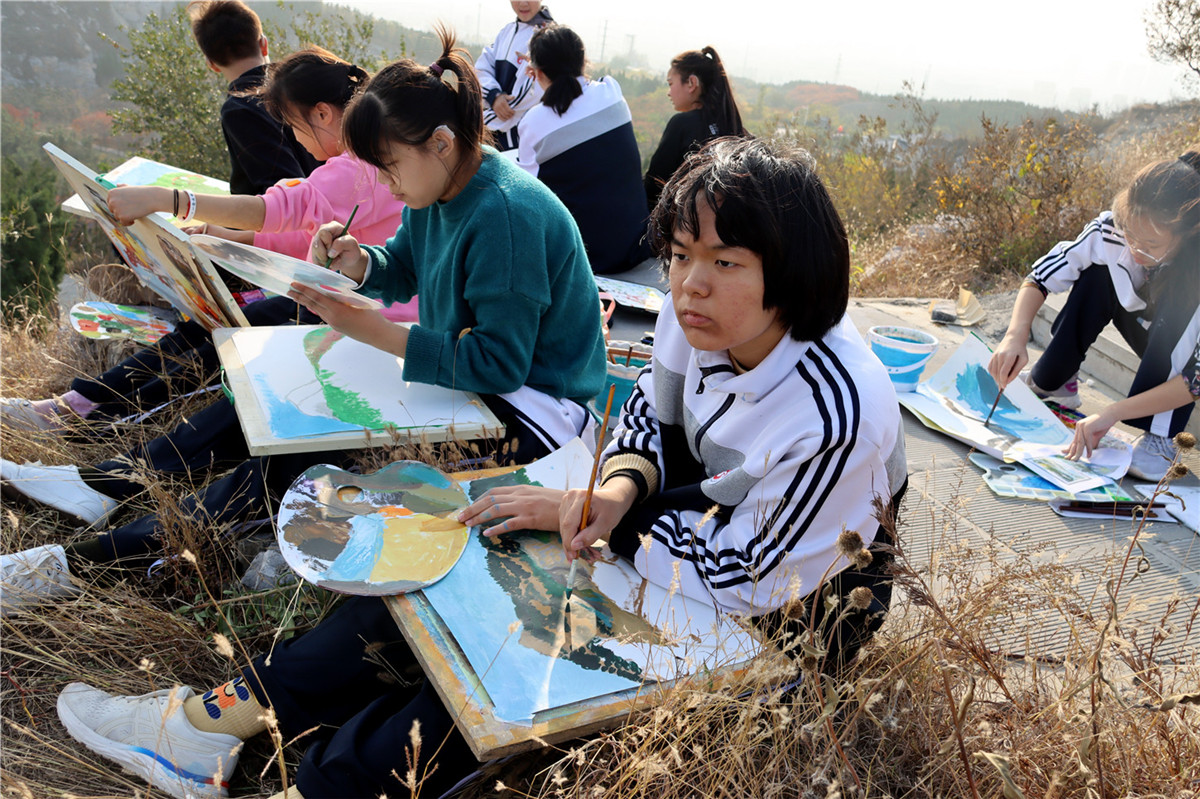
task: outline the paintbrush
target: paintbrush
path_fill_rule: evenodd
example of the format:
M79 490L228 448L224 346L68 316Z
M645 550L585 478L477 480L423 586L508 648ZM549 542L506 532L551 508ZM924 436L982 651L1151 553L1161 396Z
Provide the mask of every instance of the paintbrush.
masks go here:
M997 396L983 424L986 427L989 423L998 406L1000 400L1003 394L1003 388L998 385L998 391Z
M588 487L582 512L579 530L580 532L586 526L598 470L599 463L603 449L602 443L610 415L615 391L615 383L610 385L596 449ZM578 554L572 559L567 579L566 592L566 603L569 608L579 558Z
M335 239L346 235L353 220L359 208L359 204L356 204L353 209L347 221L340 234ZM333 260L333 256L329 254L323 268L329 269Z

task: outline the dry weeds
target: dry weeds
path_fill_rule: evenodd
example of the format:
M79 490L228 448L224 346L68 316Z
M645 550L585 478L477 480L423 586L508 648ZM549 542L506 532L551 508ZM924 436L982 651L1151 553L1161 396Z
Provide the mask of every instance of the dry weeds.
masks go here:
M808 673L798 689L783 695L773 687L778 675L751 674L739 688L713 693L696 688L675 692L661 707L631 716L620 730L489 765L465 796L574 797L1126 797L1188 797L1200 793L1200 658L1196 656L1200 599L1181 597L1191 607L1187 624L1148 629L1124 623L1135 606L1139 551L1135 541L1109 567L1107 592L1094 597L1081 589L1071 565L1032 551L1013 561L992 550L950 544L922 562L897 553L896 598L887 625L850 671L837 680ZM173 519L167 550L196 552L196 565L175 558L157 581L124 578L91 583L81 597L3 621L0 652L1 790L6 797L71 797L151 796L148 789L68 739L56 718L54 700L65 683L81 679L114 692L140 693L184 682L200 689L221 683L280 631L310 626L328 610L328 598L307 589L280 589L260 595L226 588L243 564L207 530L173 510L188 481L148 482L146 496L125 513L159 512ZM90 343L52 325L4 329L3 394L37 396L64 389L72 374L103 368L121 355L123 347ZM52 511L6 504L0 517L0 545L7 551L79 535ZM132 431L124 430L99 442L5 436L5 456L80 463L121 448ZM278 753L268 736L257 736L234 777L233 796L264 798L280 788ZM1007 657L1002 643L1048 614L1072 631L1059 661ZM419 447L373 451L364 458L368 470L398 457L458 457ZM1192 653L1181 662L1163 663L1155 656L1168 642ZM214 635L233 634L233 659L217 653ZM293 769L301 753L295 746L282 751L284 762Z

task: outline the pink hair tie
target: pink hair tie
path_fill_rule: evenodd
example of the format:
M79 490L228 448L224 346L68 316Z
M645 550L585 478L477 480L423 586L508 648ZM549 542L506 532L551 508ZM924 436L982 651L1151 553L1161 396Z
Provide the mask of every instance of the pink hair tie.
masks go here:
M443 75L444 69L442 66L435 62L429 66L430 71L431 71L439 78Z

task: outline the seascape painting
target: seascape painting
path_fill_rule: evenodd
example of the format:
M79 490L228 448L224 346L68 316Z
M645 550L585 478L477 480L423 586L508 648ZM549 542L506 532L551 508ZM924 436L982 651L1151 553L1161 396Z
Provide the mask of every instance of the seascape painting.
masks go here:
M1020 380L1014 380L1005 388L989 424L984 423L998 395L998 385L985 368L992 354L979 337L969 334L942 367L919 385L916 391L898 394L899 402L927 426L960 440L993 457L1020 462L1036 474L1059 487L1073 493L1093 489L1121 478L1130 464L1131 452L1128 444L1113 436L1106 436L1090 458L1072 461L1060 454L1073 438L1073 432Z

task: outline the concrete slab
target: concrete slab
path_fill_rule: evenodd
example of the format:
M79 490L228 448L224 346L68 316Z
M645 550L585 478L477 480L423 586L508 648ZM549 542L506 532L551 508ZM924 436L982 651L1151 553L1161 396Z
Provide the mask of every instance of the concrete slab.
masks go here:
M969 447L928 429L904 412L911 486L901 515L900 540L912 565L943 575L941 562L968 547L985 568L1003 568L1014 563L1070 564L1076 596L1092 597L1091 606L1066 610L1054 606L1055 596L1014 598L1012 611L1002 617L983 621L996 651L1015 657L1029 656L1051 663L1094 643L1082 630L1095 626L1073 624L1071 613L1094 614L1102 612L1106 583L1114 576L1129 550L1133 528L1128 520L1065 519L1054 514L1046 503L997 497L984 485L979 471L967 459ZM1200 592L1200 537L1179 524L1151 521L1139 535L1133 558L1138 572L1130 571L1121 599L1129 605L1121 624L1147 636L1164 624L1185 630ZM861 333L876 325L900 325L924 330L938 337L942 344L926 370L936 370L973 328L932 324L928 313L929 299L851 299L849 315ZM1118 379L1096 366L1098 372L1080 388L1085 413L1125 395L1110 384ZM614 338L636 339L654 326L655 316L621 309L614 315ZM1200 639L1174 635L1155 654L1160 663L1184 662L1200 653ZM661 286L656 266L644 267L616 277ZM1200 452L1194 449L1184 460L1192 471L1182 482L1197 486ZM1126 369L1133 367L1109 341L1100 352ZM950 580L936 579L935 592L956 590ZM1030 357L1041 354L1035 343Z

